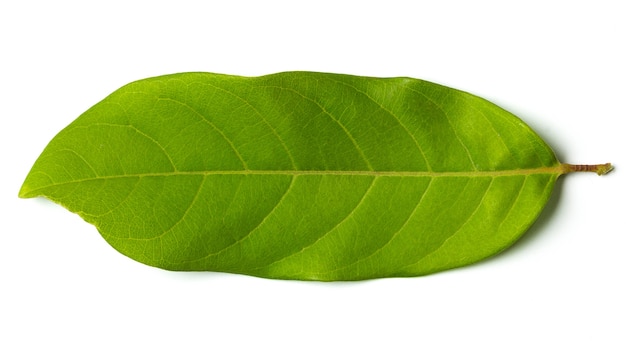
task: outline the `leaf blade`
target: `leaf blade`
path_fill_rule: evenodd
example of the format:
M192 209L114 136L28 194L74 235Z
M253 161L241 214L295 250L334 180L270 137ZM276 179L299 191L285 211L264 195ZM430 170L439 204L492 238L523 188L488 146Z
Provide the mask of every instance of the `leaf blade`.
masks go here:
M200 73L158 77L129 84L96 105L56 136L32 168L20 192L20 197L47 196L94 224L115 249L143 263L173 270L216 270L275 278L323 280L355 280L391 276L417 276L471 263L497 253L511 244L530 226L547 201L555 180L564 171L551 150L531 129L513 115L480 98L436 84L405 78L382 79L317 73L297 72L251 78Z

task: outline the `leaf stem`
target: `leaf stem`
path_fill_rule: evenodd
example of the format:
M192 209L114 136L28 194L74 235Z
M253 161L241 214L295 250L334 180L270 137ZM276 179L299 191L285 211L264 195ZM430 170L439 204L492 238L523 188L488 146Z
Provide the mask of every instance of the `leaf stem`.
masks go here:
M609 163L601 164L590 165L580 164L570 164L564 163L562 165L563 175L572 172L594 172L600 175L604 175L608 173L613 170L613 166Z

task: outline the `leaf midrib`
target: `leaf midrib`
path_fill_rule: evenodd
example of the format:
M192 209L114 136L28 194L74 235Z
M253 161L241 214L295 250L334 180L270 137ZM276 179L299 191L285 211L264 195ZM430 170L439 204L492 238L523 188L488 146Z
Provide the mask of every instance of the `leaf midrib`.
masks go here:
M550 167L544 167L524 169L498 170L458 171L384 171L362 170L252 170L248 169L244 170L217 170L195 171L175 171L148 173L130 174L99 176L89 178L85 178L68 182L78 182L105 179L125 178L148 177L183 176L196 175L200 176L223 175L277 175L300 176L310 175L321 176L329 175L342 176L384 176L391 177L395 176L400 177L474 177L497 176L507 176L541 174L559 174L563 173L563 167L560 165Z
M20 197L36 196L36 192L47 188L86 182L102 180L155 177L186 176L216 176L221 175L268 176L353 176L376 177L486 177L513 176L521 176L543 174L560 175L565 172L563 164L559 164L555 166L523 169L501 170L469 171L380 171L358 170L221 170L199 171L174 171L151 173L99 176L56 183L22 192L20 192Z

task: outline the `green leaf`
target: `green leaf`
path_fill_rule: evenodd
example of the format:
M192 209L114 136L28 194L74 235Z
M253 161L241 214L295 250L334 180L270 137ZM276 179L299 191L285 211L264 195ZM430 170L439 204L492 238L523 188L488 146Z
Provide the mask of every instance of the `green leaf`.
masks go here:
M270 278L314 280L356 280L397 276L417 276L470 264L500 252L516 241L530 226L546 204L558 175L586 167L560 164L548 145L517 117L481 98L433 83L409 78L374 78L306 72L290 72L258 77L243 77L205 73L185 73L147 79L128 84L91 108L57 135L38 158L20 190L20 197L44 196L60 204L96 226L104 238L118 251L142 263L170 270L205 270L238 273ZM599 174L609 172L610 164L588 167Z

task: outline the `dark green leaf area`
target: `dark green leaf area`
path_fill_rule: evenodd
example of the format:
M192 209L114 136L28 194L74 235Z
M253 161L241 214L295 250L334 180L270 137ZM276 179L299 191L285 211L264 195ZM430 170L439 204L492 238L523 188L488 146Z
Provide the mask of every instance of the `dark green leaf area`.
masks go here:
M231 272L273 278L316 280L356 280L394 276L416 276L469 264L504 250L521 236L541 212L560 173L559 164L549 147L518 118L479 97L431 83L407 78L384 79L304 72L292 72L252 78L202 73L177 74L138 81L121 88L83 114L51 141L30 171L19 195L23 197L45 196L79 214L97 227L104 238L121 253L146 264L172 270L205 270Z

